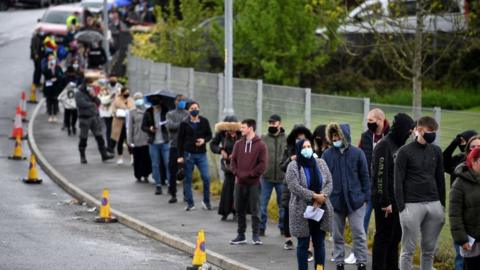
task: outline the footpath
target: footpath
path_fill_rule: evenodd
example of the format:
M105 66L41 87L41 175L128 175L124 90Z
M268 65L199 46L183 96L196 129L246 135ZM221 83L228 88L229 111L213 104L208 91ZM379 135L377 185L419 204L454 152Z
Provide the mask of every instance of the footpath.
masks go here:
M87 154L88 164L84 165L80 164L78 149L78 136L67 136L66 132L61 131L61 123L54 124L48 123L43 101L32 116L29 133L29 142L32 149L37 155L42 168L61 186L78 199L84 201L91 205L94 199L99 200L103 188L110 188L110 200L113 213L119 216L119 221L128 226L146 235L159 240L175 248L192 253L198 230L204 228L206 236L207 260L212 264L224 269L261 269L292 270L297 269L295 250L283 250L284 239L274 223L269 223L267 227L266 236L262 238L264 245L256 246L250 244L238 246L230 245L229 241L236 236L236 222L231 221L221 222L217 210L218 200L212 199L213 211L208 211L201 209L201 195L194 191L196 210L189 212L184 211L185 205L182 201L182 185L178 186L179 202L175 204L168 204L169 195L154 195L154 187L151 179L149 184L137 183L133 175L133 169L129 163L129 156L124 156L125 164L117 165L114 161L103 163L100 158L94 138L90 137L88 141ZM326 241L326 262L325 269L335 269L334 264L330 262L332 246L331 241ZM251 224L249 219L247 230L247 239L251 240ZM346 269L356 269L355 265L347 266ZM312 262L310 269L314 268Z

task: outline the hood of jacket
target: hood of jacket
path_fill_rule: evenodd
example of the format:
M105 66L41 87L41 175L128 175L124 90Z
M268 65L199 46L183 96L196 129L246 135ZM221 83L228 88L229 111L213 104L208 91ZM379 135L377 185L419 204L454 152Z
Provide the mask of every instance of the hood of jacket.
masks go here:
M230 122L226 121L224 122L220 122L215 124L215 132L234 131L240 131L241 125L241 123L239 122Z
M455 173L459 178L475 183L480 184L480 174L475 175L466 165L464 161L463 163L462 163L456 167L455 172Z
M328 124L326 129L327 139L330 143L333 143L333 138L334 134L337 134L343 138L343 142L346 149L351 143L351 141L350 128L348 124L340 124L333 122L329 124Z
M241 150L245 153L249 153L252 152L252 145L258 142L259 141L261 141L261 138L256 135L255 136L252 140L248 141L245 136L244 138L243 136L242 140L244 144L244 149Z
M294 149L297 136L300 134L304 134L307 139L311 142L313 142L313 136L311 132L308 128L301 124L296 124L291 131L287 137L287 144L289 147L293 147L293 149Z

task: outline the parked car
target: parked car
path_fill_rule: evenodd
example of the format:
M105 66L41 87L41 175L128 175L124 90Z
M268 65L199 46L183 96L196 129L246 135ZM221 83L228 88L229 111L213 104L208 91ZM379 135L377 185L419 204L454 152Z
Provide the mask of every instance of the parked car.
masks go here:
M80 3L81 6L86 9L93 13L98 13L102 11L103 9L103 0L82 0ZM114 3L114 0L107 0L107 9L109 10L113 7Z
M57 42L62 43L64 38L67 33L66 19L72 14L76 11L80 13L79 21L83 23L83 18L84 10L81 6L75 5L61 5L48 8L45 12L41 19L39 19L37 25L35 29L46 34L55 36Z

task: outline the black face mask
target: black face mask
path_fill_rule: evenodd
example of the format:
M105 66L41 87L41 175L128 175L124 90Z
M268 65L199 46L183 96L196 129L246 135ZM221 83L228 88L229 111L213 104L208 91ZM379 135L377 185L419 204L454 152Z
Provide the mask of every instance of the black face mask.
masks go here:
M272 127L268 127L268 132L271 134L276 134L278 131L279 130L278 127L276 127L270 126Z
M112 82L109 82L110 86L113 87L116 85L116 82L112 81L114 82L110 81Z
M466 145L458 145L458 146L460 150L460 151L464 153L466 148Z
M378 127L377 123L373 122L374 123L367 123L367 127L369 131L370 130L372 132L376 132L376 131Z
M436 133L434 132L430 133L424 133L423 136L424 140L428 143L429 143L429 144L434 142L436 138Z
M129 93L127 93L123 95L124 98L128 98L130 96Z

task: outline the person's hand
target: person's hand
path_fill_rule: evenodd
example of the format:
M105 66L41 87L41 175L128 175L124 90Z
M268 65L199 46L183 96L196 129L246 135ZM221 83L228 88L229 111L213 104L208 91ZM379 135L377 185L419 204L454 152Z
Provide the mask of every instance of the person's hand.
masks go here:
M462 247L464 250L469 251L471 250L471 248L470 244L467 242L463 244Z
M228 159L228 153L223 149L222 148L220 155L221 153L221 155L224 160Z
M323 205L325 203L326 199L326 195L322 193L319 194L315 193L314 193L313 197L314 201L320 204L321 205Z
M296 155L292 155L290 158L291 161L296 160Z
M149 128L150 132L155 133L156 132L156 128L154 126L150 126L150 130Z
M321 204L316 201L313 202L313 207L316 208L322 207L321 206Z
M178 159L177 157L177 163L183 163L184 161L183 157L179 157Z
M392 205L388 205L387 207L382 208L382 211L386 212L385 213L385 218L387 218L390 213L391 215L392 211Z
M204 144L205 143L205 139L201 138L199 138L197 139L195 144L197 145L195 146L200 146Z

